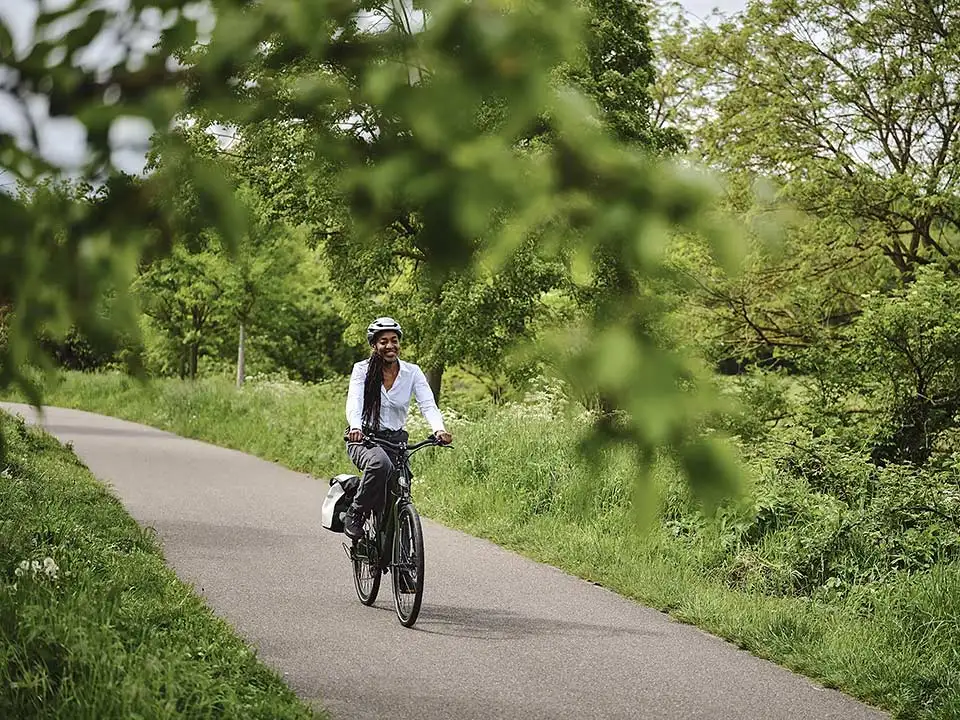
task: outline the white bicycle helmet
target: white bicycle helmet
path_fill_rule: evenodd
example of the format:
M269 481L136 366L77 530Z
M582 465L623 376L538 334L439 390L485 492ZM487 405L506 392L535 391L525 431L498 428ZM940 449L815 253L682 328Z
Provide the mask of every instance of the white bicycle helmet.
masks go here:
M373 345L376 334L383 331L393 331L397 333L398 337L402 338L403 332L399 323L391 317L381 317L374 320L367 328L367 338L368 344Z

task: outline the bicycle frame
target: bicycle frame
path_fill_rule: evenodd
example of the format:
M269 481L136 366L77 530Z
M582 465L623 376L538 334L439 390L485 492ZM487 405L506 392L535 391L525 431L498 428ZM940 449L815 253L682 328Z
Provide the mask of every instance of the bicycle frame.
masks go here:
M409 463L410 457L422 448L432 446L443 446L432 437L411 446L404 443L397 444L378 438L365 438L365 441L373 443L390 450L394 451L396 460L394 470L385 486L382 507L374 510L374 525L376 529L378 561L378 569L382 574L389 567L392 556L391 550L398 513L403 503L411 502L411 484L413 476Z

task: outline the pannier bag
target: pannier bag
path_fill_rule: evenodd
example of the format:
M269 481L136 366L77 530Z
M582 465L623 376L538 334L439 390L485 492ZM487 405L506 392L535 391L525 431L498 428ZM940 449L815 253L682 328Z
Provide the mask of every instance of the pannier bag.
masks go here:
M360 485L360 480L358 476L349 474L340 474L330 479L330 488L322 505L321 514L321 523L323 527L333 532L342 533L344 529L343 517L350 505Z

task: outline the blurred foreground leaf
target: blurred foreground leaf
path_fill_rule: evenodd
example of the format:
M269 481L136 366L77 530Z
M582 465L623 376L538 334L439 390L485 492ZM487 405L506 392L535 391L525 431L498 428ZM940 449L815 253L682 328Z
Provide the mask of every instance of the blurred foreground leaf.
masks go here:
M98 186L103 202L63 195L51 213L36 206L39 181L53 170L32 127L24 137L2 136L4 168L22 183L17 193L4 197L11 220L0 231L0 306L8 308L8 333L2 361L4 383L19 379L23 364L37 361L35 338L40 328L66 329L70 322L90 316L107 287L128 288L140 253L163 251L173 239L207 226L237 245L248 227L222 164L191 156L171 138L161 151L161 173L99 185L113 175L111 129L121 116L143 117L166 136L172 124L242 128L280 116L289 127L307 126L311 145L299 170L311 176L334 177L333 190L342 205L343 231L327 236L331 254L343 243L375 253L400 225L407 251L428 269L418 284L496 272L525 247L531 262L579 263L581 317L575 343L573 328L559 328L558 338L569 340L546 358L579 391L601 400L593 446L626 441L646 465L660 447L678 454L695 488L728 486L729 466L715 444L700 437L703 416L714 407L686 360L658 335L659 302L650 285L670 274L663 258L667 235L678 227L702 234L720 257L735 244L709 221L707 185L650 155L653 136L629 118L629 87L643 87L645 76L630 69L647 52L641 41L619 38L609 20L584 43L585 12L567 0L517 2L429 0L417 6L425 27L416 33L389 22L382 31L371 26L370 2L214 2L209 7L217 22L203 45L196 43L205 14L169 0L151 4L133 1L128 11L92 10L97 3L77 1L69 8L79 28L64 35L52 31L64 13L40 14L37 37L47 38L7 62L1 87L25 106L36 96L49 96L51 111L83 121L89 153L71 173ZM134 34L149 25L160 43L158 52L131 51L108 67L93 68L82 53L118 23ZM578 70L607 57L625 59L625 69L586 82ZM186 218L171 196L191 182L198 200ZM117 327L129 306L117 290L116 314L107 323ZM55 50L73 62L47 63ZM495 107L496 122L478 124Z

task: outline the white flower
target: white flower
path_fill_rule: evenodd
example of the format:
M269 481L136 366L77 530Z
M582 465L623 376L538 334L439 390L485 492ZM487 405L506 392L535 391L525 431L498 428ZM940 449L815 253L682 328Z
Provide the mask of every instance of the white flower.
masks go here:
M24 560L20 562L14 572L16 577L21 577L30 576L35 577L42 572L45 576L51 580L56 580L59 576L60 572L60 568L52 557L46 557L42 562L38 560Z
M59 572L59 568L54 560L50 557L46 557L43 562L43 570L50 579L55 580L58 576Z

